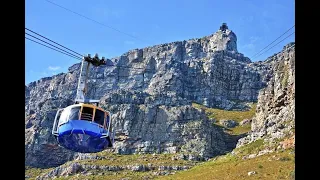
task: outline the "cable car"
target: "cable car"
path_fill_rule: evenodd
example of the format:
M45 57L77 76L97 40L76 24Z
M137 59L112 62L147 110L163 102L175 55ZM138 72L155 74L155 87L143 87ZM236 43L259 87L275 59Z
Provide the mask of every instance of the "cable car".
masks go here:
M105 110L98 106L99 100L93 100L85 98L87 91L87 80L89 72L90 63L91 64L97 67L101 65L105 65L106 63L103 57L100 61L97 54L92 59L89 54L88 56L83 58L81 66L80 74L75 102L75 104L69 106L58 110L56 114L53 126L52 133L56 138L59 145L74 152L89 153L99 152L107 148L113 147L114 139L114 132L112 129L112 121L110 112Z

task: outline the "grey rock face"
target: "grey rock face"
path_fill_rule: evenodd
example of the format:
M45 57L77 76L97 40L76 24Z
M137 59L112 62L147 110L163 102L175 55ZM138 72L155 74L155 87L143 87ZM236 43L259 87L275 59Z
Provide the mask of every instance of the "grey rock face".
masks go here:
M196 153L203 157L209 157L227 151L223 137L217 129L213 128L206 128L212 125L205 115L189 105L184 106L170 107L164 105L160 106L137 105L129 104L113 105L103 104L102 102L102 107L112 110L115 109L119 112L114 112L112 117L117 120L114 125L115 129L127 136L126 140L116 143L115 147L116 151L121 154L144 153L161 153L165 152L170 153L184 152L189 153Z
M232 128L238 125L238 123L236 121L232 120L220 120L219 123L224 126L228 128Z
M112 112L116 131L125 135L127 140L116 143L116 150L121 153L169 152L173 153L181 151L188 153L197 152L200 157L207 157L224 152L232 146L223 133L212 127L204 114L190 107L192 101L209 106L227 109L245 109L245 102L257 101L259 90L265 86L265 82L271 77L268 63L251 63L250 59L237 52L236 41L236 35L227 28L224 32L220 30L212 35L201 38L158 45L141 49L134 49L118 57L112 58L110 63L115 67L105 66L91 69L89 84L89 98L94 99L101 99L101 106ZM49 167L56 166L76 157L77 153L69 151L57 146L51 134L51 130L55 114L58 108L62 108L72 104L75 96L80 66L80 62L70 67L68 72L45 78L29 84L25 87L25 108L26 112L25 125L25 151L26 165L41 167Z
M26 165L40 167L45 167L48 165L57 166L63 163L67 160L73 160L73 153L57 146L56 142L53 136L51 136L52 119L53 119L55 115L55 110L50 110L52 111L48 111L36 112L36 113L26 117L25 142L25 153ZM49 153L54 152L54 155Z
M238 124L241 126L243 126L251 123L252 121L252 119L245 119Z
M71 72L67 74L61 74L48 78L44 78L36 82L28 84L26 90L27 92L25 102L26 113L25 124L25 164L29 166L42 167L48 167L57 166L69 160L73 160L74 153L58 146L54 138L51 134L52 126L57 109L73 104L73 100L75 93L74 89L77 85L74 83L66 83L66 81L76 82L77 76Z
M270 79L266 88L262 89L259 94L257 107L256 114L252 121L252 132L248 136L244 138L239 140L237 146L241 146L245 144L256 140L263 137L268 141L272 142L274 138L275 139L280 139L286 136L294 135L293 129L295 128L295 50L291 43L284 47L283 51L273 56L266 60L266 62L270 63L272 67L272 73L274 74Z

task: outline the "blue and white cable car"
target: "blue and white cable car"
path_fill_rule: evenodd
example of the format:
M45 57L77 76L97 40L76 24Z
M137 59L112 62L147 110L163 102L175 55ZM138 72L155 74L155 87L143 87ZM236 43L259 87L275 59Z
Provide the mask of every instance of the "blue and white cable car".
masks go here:
M77 91L77 96L74 104L57 111L53 126L52 133L56 138L59 145L74 152L89 153L99 152L105 149L113 147L114 139L114 132L112 128L111 113L97 106L99 101L99 100L86 99L85 96L87 92L87 79L88 77L90 64L95 66L106 65L105 59L99 60L97 53L92 59L89 54L88 56L83 58L81 66L80 74Z

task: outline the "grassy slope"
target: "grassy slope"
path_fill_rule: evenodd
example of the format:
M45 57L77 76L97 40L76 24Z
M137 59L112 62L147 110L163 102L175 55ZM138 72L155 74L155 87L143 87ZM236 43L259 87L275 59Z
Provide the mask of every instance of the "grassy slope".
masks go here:
M25 170L25 176L27 176L31 179L29 180L36 179L34 178L40 175L40 174L48 172L54 168L44 169L38 168L26 167Z
M295 166L294 154L293 149L289 149L279 152L275 152L256 157L256 158L242 160L242 155L249 152L247 148L242 148L246 150L239 154L235 155L227 154L227 155L218 157L216 160L210 161L194 167L186 171L177 172L176 174L157 178L162 180L171 179L177 180L182 179L199 179L203 180L208 179L213 180L217 179L226 180L257 179L265 179L269 180L278 179L293 179ZM249 176L247 172L254 171L256 172L256 174ZM256 150L256 145L250 147L251 150Z
M140 154L122 155L104 152L101 152L97 154L100 156L105 157L105 159L99 160L83 160L77 161L86 164L102 165L115 166L120 166L138 164L142 165L146 165L149 163L151 163L155 165L186 165L186 162L183 160L177 160L173 161L170 159L175 155L171 154L154 154L156 155L148 154L144 154L138 155ZM191 165L190 162L189 165Z
M65 165L69 164L72 162L77 162L82 164L95 165L119 166L136 165L146 165L149 163L156 167L156 171L138 172L133 172L129 170L124 170L115 172L109 171L99 171L95 172L93 171L89 171L95 173L94 175L74 175L67 177L56 178L59 179L113 179L130 178L134 179L147 178L147 177L151 178L155 176L153 173L158 170L158 166L187 166L192 167L199 162L194 161L182 160L172 160L172 156L177 156L177 154L154 154L156 155L148 154L142 154L140 155L136 154L126 155L122 155L111 153L105 152L96 153L96 155L105 158L101 160L92 160L88 159L84 160L76 160L69 162L65 163ZM28 175L32 179L41 174L48 172L54 168L46 169L27 168L24 174Z
M239 148L235 150L236 154L234 155L229 154L218 157L214 160L207 162L205 162L186 171L180 171L173 175L166 176L162 176L156 179L204 179L234 180L249 179L293 179L295 166L294 159L294 149L289 149L279 152L275 152L250 159L242 159L242 157L250 154L254 154L266 148L262 139L261 139ZM255 115L256 104L252 104L250 111L228 111L206 107L198 104L193 104L194 107L204 109L209 118L214 118L217 122L213 123L218 126L222 126L218 122L223 119L231 119L239 122L245 119L250 119ZM227 128L227 132L231 134L241 134L250 131L251 125L249 124L244 126L237 126L234 128ZM255 170L256 174L249 176L248 172Z
M220 120L233 120L239 123L243 120L246 119L252 119L255 114L256 107L256 103L251 104L251 109L247 111L229 111L220 109L212 108L208 108L202 105L201 105L194 103L193 102L193 107L200 109L204 109L208 117L208 118L212 118L216 120L217 122L213 123L216 124L214 125L221 126L219 123ZM242 126L237 126L233 128L226 128L226 130L229 134L238 135L249 132L251 129L251 125L249 124Z
M276 152L264 155L251 159L242 160L241 156L246 154L255 152L262 147L261 145L261 141L242 147L237 155L226 154L228 155L218 157L214 160L197 165L190 169L191 170L177 172L176 174L167 176L159 176L158 178L154 176L153 171L141 172L134 172L126 170L125 171L113 172L104 171L104 174L94 175L77 175L66 177L56 178L57 180L62 179L101 179L109 180L114 179L120 179L124 178L131 179L171 179L175 180L191 179L221 179L230 180L253 179L266 179L270 180L275 179L292 179L294 172L294 154L291 149L280 152ZM139 155L122 155L119 159L131 160L129 164L133 164L137 161L133 160ZM257 173L248 177L248 171L254 171ZM158 162L149 160L151 163L161 165L161 160ZM167 161L172 161L163 157L159 159ZM26 173L27 174L31 173L29 168ZM39 175L39 171L35 174Z
M236 155L226 154L228 155L221 156L212 161L206 162L200 165L195 166L189 170L177 172L175 175L163 176L157 179L212 179L230 180L253 179L293 179L294 173L294 156L293 149L288 149L284 151L267 154L250 159L242 159L242 157L250 154L254 154L266 148L262 139L261 139L239 148L235 150ZM220 127L219 121L225 119L231 119L240 122L244 119L250 119L255 115L256 104L252 104L250 111L228 111L212 108L208 108L198 104L193 104L194 107L204 109L209 118L212 118L216 120L215 125ZM237 126L233 128L226 128L228 133L233 134L241 134L250 131L251 125L249 124L244 126ZM248 172L254 171L257 173L248 177Z

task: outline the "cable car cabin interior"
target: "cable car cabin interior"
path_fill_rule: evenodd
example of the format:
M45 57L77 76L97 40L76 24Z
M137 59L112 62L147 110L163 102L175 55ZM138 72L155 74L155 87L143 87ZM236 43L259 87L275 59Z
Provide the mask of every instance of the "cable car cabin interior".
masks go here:
M57 137L59 144L69 149L79 152L97 152L102 150L107 147L112 147L112 144L110 136L111 134L111 122L110 113L106 111L101 108L94 105L81 103L72 105L58 111L55 120L53 130L53 134Z

